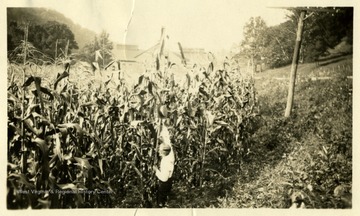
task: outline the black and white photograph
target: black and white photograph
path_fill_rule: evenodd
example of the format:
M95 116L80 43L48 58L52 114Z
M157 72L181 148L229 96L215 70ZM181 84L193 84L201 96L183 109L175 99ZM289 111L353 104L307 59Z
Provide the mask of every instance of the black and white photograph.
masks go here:
M317 2L248 0L183 0L105 0L50 1L22 0L1 2L2 46L1 62L3 71L7 73L3 85L2 98L7 101L2 116L7 125L3 124L2 138L8 142L1 151L2 207L3 215L28 214L50 214L45 209L52 209L57 213L95 215L103 214L138 215L219 215L224 209L226 215L252 214L258 215L275 210L286 210L286 214L323 214L323 210L329 215L356 215L358 211L356 187L356 148L355 101L356 77L353 73L358 59L356 18L358 9L354 1Z

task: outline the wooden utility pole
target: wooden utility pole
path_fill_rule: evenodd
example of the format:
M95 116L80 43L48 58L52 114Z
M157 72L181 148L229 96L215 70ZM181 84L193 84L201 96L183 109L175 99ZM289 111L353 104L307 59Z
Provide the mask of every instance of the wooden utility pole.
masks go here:
M285 112L285 117L289 117L291 113L293 104L296 76L299 58L299 54L302 40L302 36L304 24L305 14L306 16L306 10L301 10L300 15L298 23L297 34L296 39L295 46L292 63L290 75L289 89L288 93L287 104Z
M290 76L289 89L287 101L287 104L285 112L285 117L289 117L291 114L293 104L294 96L295 85L297 68L299 59L299 55L302 39L303 28L304 24L304 20L310 16L315 12L334 12L333 8L303 7L298 7L294 8L288 7L271 7L269 8L284 9L290 9L300 11L300 15L298 23L297 34L292 62L291 72ZM306 12L311 12L311 14L306 17L305 19Z

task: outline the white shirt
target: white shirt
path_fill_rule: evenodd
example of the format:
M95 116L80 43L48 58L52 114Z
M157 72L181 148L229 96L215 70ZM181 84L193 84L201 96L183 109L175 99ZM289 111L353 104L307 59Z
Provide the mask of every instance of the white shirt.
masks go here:
M174 166L175 159L172 147L170 152L167 156L163 156L161 160L160 167L160 171L158 168L156 171L156 173L155 173L159 180L160 180L163 182L169 181L167 180L172 177Z

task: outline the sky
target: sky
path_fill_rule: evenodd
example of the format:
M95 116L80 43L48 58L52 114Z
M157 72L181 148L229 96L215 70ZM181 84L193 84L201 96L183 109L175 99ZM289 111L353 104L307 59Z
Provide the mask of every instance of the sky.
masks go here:
M177 46L177 42L181 42L183 47L196 48L204 48L208 50L215 50L228 49L235 43L239 43L242 38L242 30L245 23L253 16L262 16L268 25L275 25L285 21L285 10L280 9L266 8L275 5L262 0L243 1L239 0L139 0L92 0L54 1L24 0L22 6L29 7L47 7L58 11L82 26L99 33L105 29L110 35L110 39L117 43L136 44L142 49L146 49L152 46L159 40L160 36L161 27L165 27L166 34L170 37L168 46L171 48ZM132 13L132 18L127 30L126 29Z

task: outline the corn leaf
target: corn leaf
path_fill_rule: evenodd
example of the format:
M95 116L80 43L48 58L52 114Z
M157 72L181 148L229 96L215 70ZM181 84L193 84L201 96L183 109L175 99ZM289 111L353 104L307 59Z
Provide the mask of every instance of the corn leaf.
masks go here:
M34 83L35 80L33 76L30 76L24 83L22 86L22 87L26 87L31 85L33 81Z
M23 174L12 173L8 175L8 179L11 179L13 177L17 179L20 183L25 185L29 188L32 189L36 187L28 181L26 176Z
M54 83L54 89L56 89L59 82L63 79L69 76L69 73L66 71L65 70L62 74L58 74L57 78Z
M48 153L49 150L48 145L46 141L40 138L37 138L30 140L37 145L40 149L44 155L43 157L47 157Z
M76 191L78 189L75 184L71 183L67 183L69 184L58 184L59 188L63 190L70 189L74 191Z

